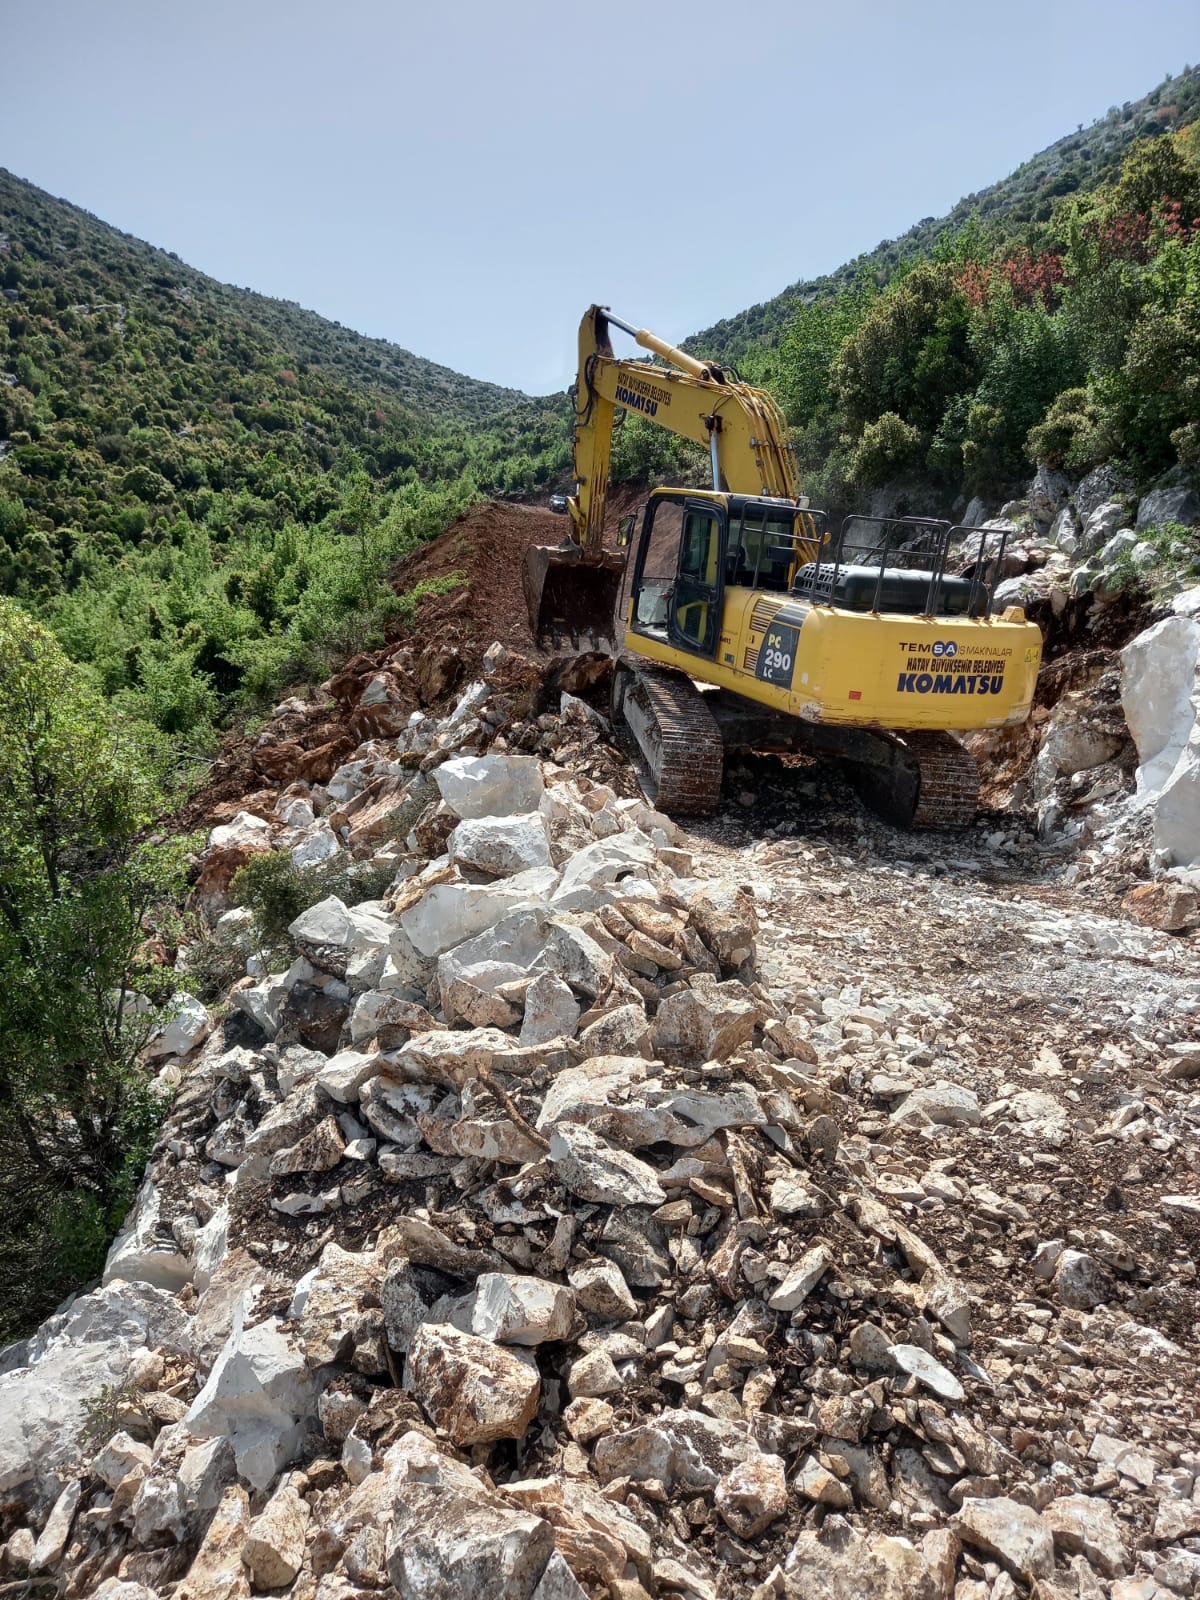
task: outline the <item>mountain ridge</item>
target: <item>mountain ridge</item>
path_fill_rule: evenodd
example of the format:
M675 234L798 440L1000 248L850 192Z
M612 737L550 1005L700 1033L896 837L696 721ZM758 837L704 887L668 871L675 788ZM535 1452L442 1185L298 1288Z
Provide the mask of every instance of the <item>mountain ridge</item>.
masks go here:
M963 197L942 218L925 217L894 239L888 239L824 274L794 282L775 295L700 330L683 342L685 351L733 363L752 345L775 345L795 308L825 293L847 287L859 277L870 276L881 286L905 263L924 257L941 237L966 224L976 212L983 221L1008 219L1019 223L1048 220L1054 200L1064 194L1090 191L1113 177L1135 139L1174 130L1193 120L1200 111L1200 66L1186 66L1135 101L1129 101L1045 147L1000 180Z
M31 201L40 209L50 206L68 214L78 228L106 234L162 273L174 273L192 293L201 288L215 304L224 306L291 345L296 355L347 381L366 382L425 413L432 420L480 420L536 398L515 389L470 376L383 339L365 335L300 304L223 281L184 262L175 252L165 250L121 229L71 201L59 197L0 166L0 234L10 213L14 214L18 230L30 218Z

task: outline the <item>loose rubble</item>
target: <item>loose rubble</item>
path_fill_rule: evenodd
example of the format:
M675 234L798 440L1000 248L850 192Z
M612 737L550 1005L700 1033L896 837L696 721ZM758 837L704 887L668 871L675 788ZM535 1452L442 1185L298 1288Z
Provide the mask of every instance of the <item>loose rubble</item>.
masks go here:
M276 784L215 824L195 888L218 932L245 929L227 900L233 858L283 848L308 872L334 852L381 869L372 900L322 897L292 923L287 957L267 966L255 950L222 1007L180 1006L153 1046L175 1106L102 1282L0 1357L0 1575L51 1577L66 1600L219 1600L267 1591L307 1600L481 1596L512 1600L892 1597L896 1600L1154 1600L1200 1593L1200 1452L1194 1368L1200 1216L1200 968L1188 939L1105 905L1085 910L1047 871L1045 843L988 819L960 839L902 838L834 799L818 827L730 810L686 835L642 799L595 711L566 694L556 710L516 717L512 684L530 684L528 667L495 650L444 718L420 709L414 678L367 657L328 686L355 721L354 738L314 766L286 705L255 759Z

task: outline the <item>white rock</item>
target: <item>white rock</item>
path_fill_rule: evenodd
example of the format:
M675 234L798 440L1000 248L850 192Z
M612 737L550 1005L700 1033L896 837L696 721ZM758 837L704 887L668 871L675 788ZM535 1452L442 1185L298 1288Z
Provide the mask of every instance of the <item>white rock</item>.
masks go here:
M506 877L531 868L546 868L551 865L548 832L543 817L537 812L531 814L467 819L459 823L447 839L446 847L452 861L493 875Z
M323 1091L339 1104L352 1104L358 1101L364 1085L382 1070L378 1053L365 1053L349 1048L333 1055L316 1075L316 1082Z
M572 1290L538 1278L506 1273L485 1273L480 1276L470 1297L467 1314L471 1334L497 1343L534 1346L547 1342L559 1342L569 1338L575 1315L575 1296Z
M1032 1508L1007 1497L967 1498L953 1521L956 1530L965 1542L997 1558L1015 1577L1028 1584L1050 1577L1054 1570L1054 1551L1052 1530L1045 1520Z
M189 1260L179 1249L169 1231L162 1222L160 1193L151 1175L146 1176L136 1200L107 1256L102 1281L107 1284L115 1280L149 1283L160 1289L177 1291L191 1280L192 1270Z
M731 1468L763 1454L746 1424L712 1417L698 1411L666 1410L639 1426L599 1439L592 1460L602 1485L617 1477L628 1477L636 1481L658 1480L669 1493L677 1488L693 1494L713 1491L722 1476Z
M1119 501L1107 501L1099 506L1087 517L1076 553L1085 558L1091 558L1122 528L1128 517L1123 503Z
M1197 667L1200 656L1200 621L1177 616L1165 618L1140 634L1121 651L1123 711L1138 752L1138 791L1153 796L1162 790L1185 751L1196 721Z
M303 912L289 927L288 932L300 950L316 967L337 977L347 977L350 964L357 959L374 958L380 969L395 930L392 921L377 903L365 902L350 909L336 896L331 895ZM361 970L353 987L364 990L372 986L370 970Z
M978 1126L982 1120L982 1114L976 1094L963 1086L946 1082L919 1087L908 1095L892 1114L891 1121L895 1123L914 1123L919 1125L927 1119L934 1124Z
M952 1372L921 1348L910 1344L895 1344L889 1347L888 1354L896 1366L912 1376L942 1398L956 1402L964 1399L965 1393L962 1385Z
M543 973L534 979L526 991L524 999L524 1016L520 1033L521 1046L545 1044L555 1039L573 1037L580 1015L580 1008L569 985L560 978L550 973Z
M534 757L496 753L484 756L452 758L436 768L432 775L443 799L462 820L537 812L544 788L540 764Z
M242 1551L242 1559L250 1572L256 1588L267 1589L280 1588L292 1582L303 1564L307 1532L311 1514L307 1504L291 1484L284 1484L275 1493L260 1514L252 1521Z
M605 1258L595 1258L570 1268L568 1279L581 1309L606 1321L622 1321L638 1316L638 1306L618 1266Z
M208 846L209 850L243 846L249 846L255 849L269 848L272 834L271 823L246 811L239 811L230 823L215 827L209 835Z
M30 1572L36 1574L48 1570L58 1564L65 1550L73 1521L82 1493L82 1484L74 1479L64 1489L55 1502L49 1517L36 1542L30 1562Z
M285 826L302 831L315 821L315 813L311 803L303 797L281 794L274 806L274 813Z
M764 1454L737 1465L722 1477L715 1490L714 1505L729 1528L739 1537L745 1539L755 1538L787 1510L787 1487L783 1459L773 1454Z
M1042 1514L1052 1531L1056 1549L1068 1554L1081 1553L1095 1569L1105 1577L1121 1577L1127 1569L1128 1557L1120 1526L1109 1503L1097 1497L1075 1494L1053 1499Z
M387 1572L396 1593L407 1600L532 1600L537 1593L545 1600L563 1600L571 1591L539 1588L554 1554L554 1530L547 1520L477 1492L467 1496L414 1481L395 1498L392 1524L386 1541Z
M322 819L315 822L305 831L300 839L289 847L289 855L294 865L301 869L309 869L328 862L340 853L341 847L338 838L328 823Z
M625 1386L609 1354L603 1349L596 1349L585 1354L572 1363L567 1374L568 1391L572 1399L585 1398L598 1398L618 1392Z
M294 1347L275 1316L249 1329L244 1326L245 1306L239 1304L231 1334L186 1416L187 1426L199 1437L226 1436L231 1440L239 1474L255 1489L264 1489L299 1449L307 1419L315 1415L317 1386L301 1352Z
M151 1470L136 1493L131 1509L134 1539L140 1544L148 1544L164 1534L181 1544L199 1535L235 1474L233 1451L228 1439L219 1438L197 1442L183 1423L168 1426L160 1432L154 1446Z
M197 999L184 993L176 993L172 997L166 1014L145 1049L145 1054L150 1060L175 1055L187 1055L209 1034L212 1024L209 1012Z
M90 1467L91 1474L105 1483L110 1490L115 1490L120 1481L136 1466L149 1470L151 1459L151 1449L147 1444L134 1440L125 1430L119 1430L108 1442L98 1455L93 1458Z
M523 1437L536 1412L541 1380L536 1366L507 1349L444 1324L423 1323L415 1330L409 1350L406 1382L432 1420L460 1448L502 1439Z
M399 915L400 927L419 954L427 958L436 957L491 928L510 913L522 909L543 910L559 876L552 868L533 868L487 884L435 883L413 904L405 908Z
M55 1499L65 1485L64 1468L73 1455L90 1406L105 1385L116 1386L126 1380L134 1354L148 1346L190 1351L189 1321L173 1294L147 1284L113 1281L88 1295L77 1297L66 1310L48 1319L26 1345L25 1364L0 1374L0 1494L25 1486L35 1503Z
M796 1311L833 1263L833 1256L825 1245L817 1245L804 1254L796 1265L788 1269L787 1274L768 1298L768 1304L772 1309L789 1313Z
M551 1129L549 1158L564 1186L580 1199L620 1206L665 1204L666 1196L653 1169L629 1153L609 1145L586 1127L563 1122Z

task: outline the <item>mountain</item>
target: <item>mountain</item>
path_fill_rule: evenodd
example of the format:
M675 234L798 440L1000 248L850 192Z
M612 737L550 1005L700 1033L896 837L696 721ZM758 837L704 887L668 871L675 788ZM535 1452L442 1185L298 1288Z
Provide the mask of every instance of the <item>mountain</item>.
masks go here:
M382 634L389 564L484 495L530 493L563 473L569 461L565 395L540 401L451 371L387 343L365 338L293 305L222 284L5 172L0 172L0 588L48 621L75 659L92 666L103 688L171 734L201 732L252 690L265 697Z
M465 376L381 339L368 338L295 304L222 283L186 265L176 256L128 235L66 201L56 198L0 168L0 232L7 234L9 263L15 249L57 268L68 277L79 276L79 298L83 303L122 302L135 312L144 305L160 307L163 295L172 295L196 310L247 325L301 362L347 384L378 390L428 419L446 423L487 420L526 400L523 393Z
M1058 197L1089 192L1114 179L1135 140L1189 125L1200 113L1200 65L1170 77L1141 99L1111 108L1103 118L1060 139L1025 162L1006 178L962 199L943 217L922 219L898 239L883 241L873 250L817 278L795 282L768 301L753 306L693 335L682 347L706 357L736 363L750 346L776 344L797 305L866 278L882 286L905 264L927 257L940 239L962 227L976 214L987 224L1010 234L1025 224L1048 221Z

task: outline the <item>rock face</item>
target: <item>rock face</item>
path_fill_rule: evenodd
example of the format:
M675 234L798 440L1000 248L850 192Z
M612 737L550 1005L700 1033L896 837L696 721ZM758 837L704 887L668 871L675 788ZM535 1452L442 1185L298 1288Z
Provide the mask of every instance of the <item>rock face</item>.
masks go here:
M1139 635L1122 653L1122 706L1138 751L1138 792L1152 808L1155 844L1176 864L1188 865L1200 859L1200 621L1172 615Z
M0 1579L47 1578L69 1600L205 1600L284 1592L298 1600L457 1599L761 1600L876 1595L902 1600L1164 1600L1197 1589L1193 1238L1200 1210L1195 1134L1200 970L1190 934L1198 887L1181 865L1145 883L1154 843L1131 789L1115 671L1069 653L1051 664L1044 718L1021 733L1051 770L1045 799L1069 816L1082 788L1119 777L1133 832L1095 892L1085 873L1109 845L1087 836L1069 865L996 811L953 838L902 837L854 812L834 780L782 768L761 806L730 804L706 833L686 836L640 799L595 707L548 693L551 668L492 650L449 716L416 710L461 671L463 657L431 641L419 661L397 645L355 660L315 699L281 707L253 754L256 772L287 771L287 792L260 794L199 871L230 849L336 850L349 887L298 915L279 971L265 971L242 912L224 926L249 964L203 1035L162 1057L177 1100L99 1287L0 1356ZM1193 736L1196 646L1186 604L1130 648L1127 689L1141 764L1162 788ZM1050 600L1070 563L1020 533L1014 575ZM1048 478L1030 514L1063 516ZM296 775L321 750L322 781ZM353 903L360 871L378 898Z

